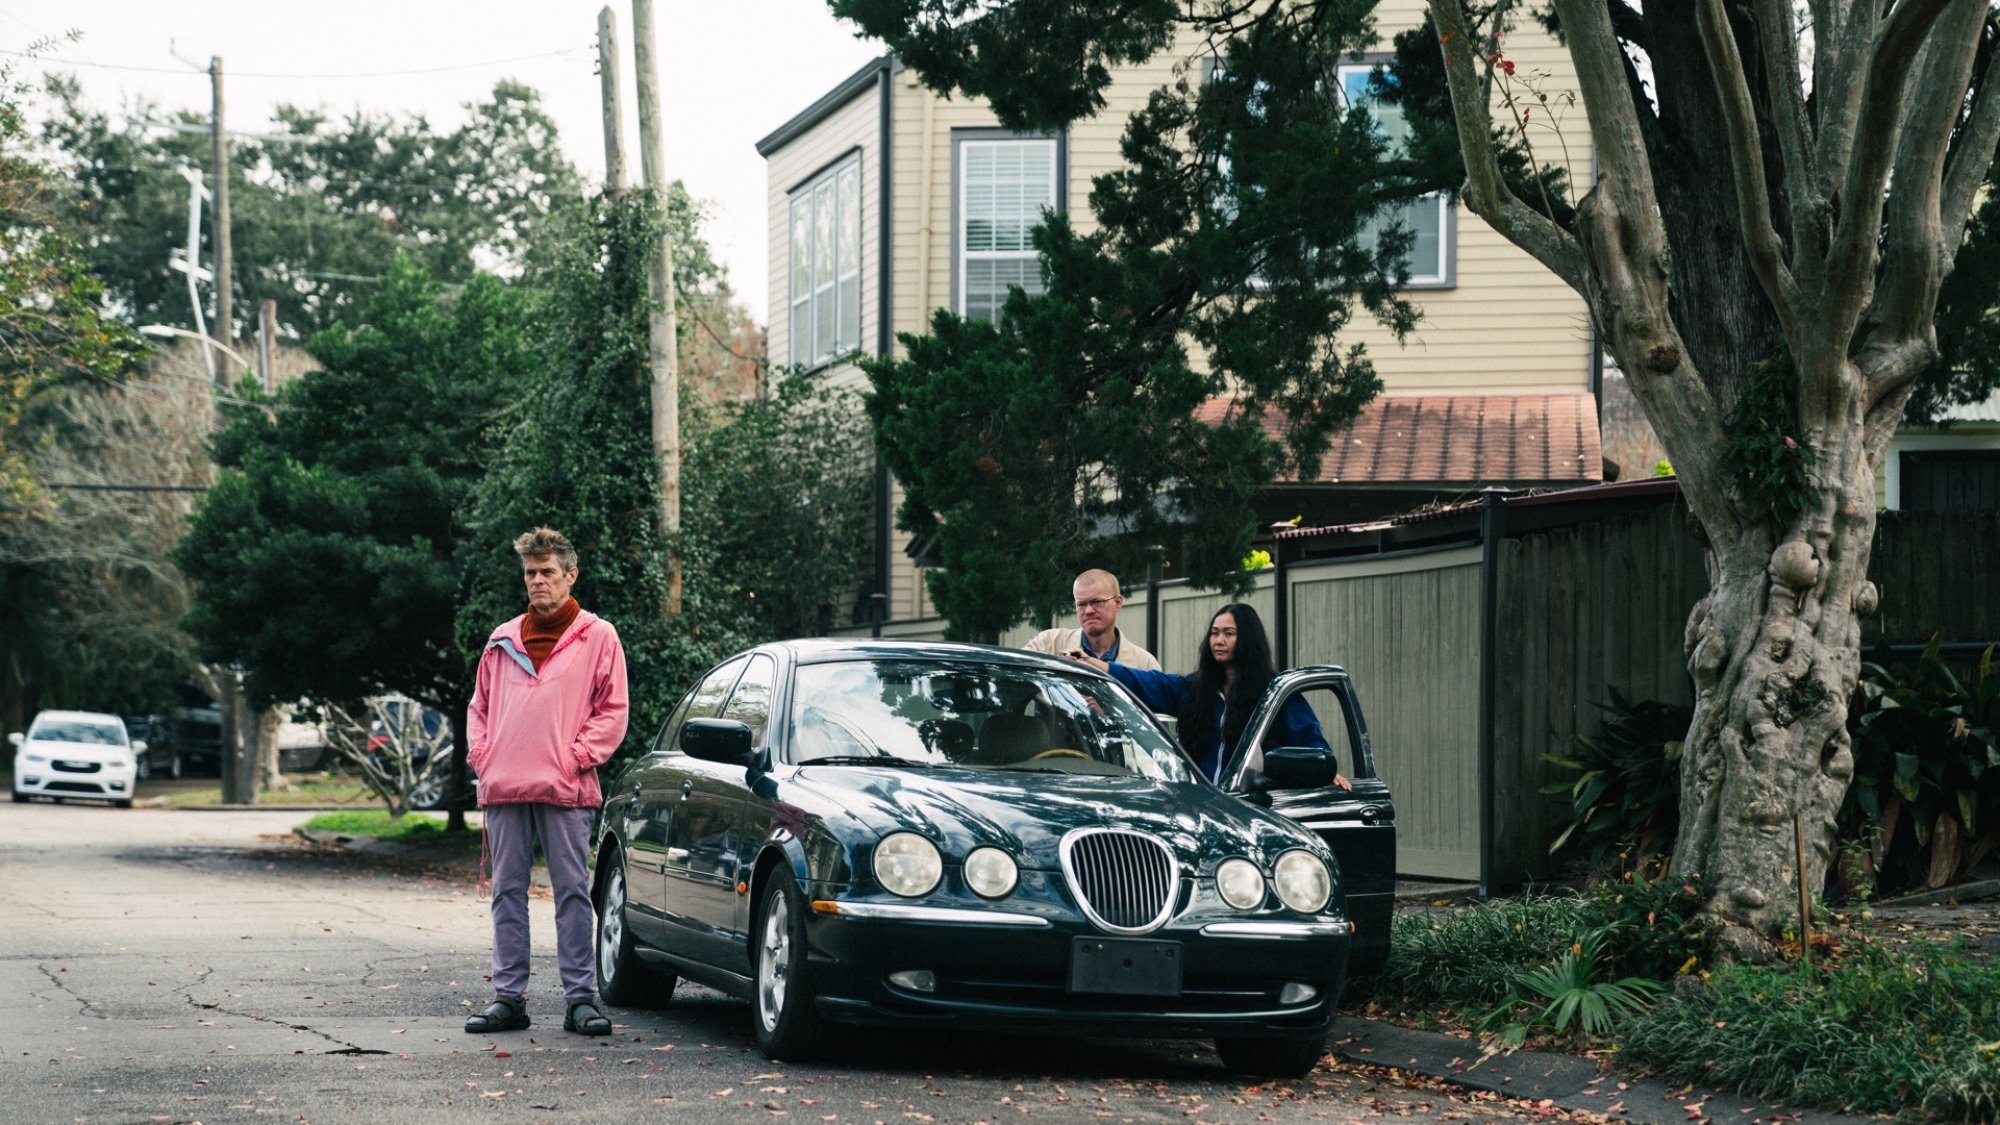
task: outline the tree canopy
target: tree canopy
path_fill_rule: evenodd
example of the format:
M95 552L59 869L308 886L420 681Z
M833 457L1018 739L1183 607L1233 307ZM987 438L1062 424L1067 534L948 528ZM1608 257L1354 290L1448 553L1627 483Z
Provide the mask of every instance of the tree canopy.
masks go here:
M231 206L236 310L252 309L257 298L275 298L281 325L299 340L358 315L394 254L401 252L441 283L464 283L481 269L518 273L531 232L558 205L581 195L580 180L559 149L556 129L532 88L501 80L488 98L469 104L467 122L442 131L421 117L359 112L337 119L316 108L282 105L263 131L232 140ZM83 214L84 261L105 280L115 305L132 321L193 327L184 276L169 268L170 255L185 249L189 187L176 170L181 163L212 173L207 114L138 102L117 115L91 107L76 79L57 76L48 83L57 108L42 128L72 178L71 190ZM210 223L204 220L203 262L209 262Z
M449 712L470 697L469 656L455 635L455 615L472 537L463 515L494 454L497 436L540 359L530 338L523 295L490 276L477 276L450 295L422 268L399 256L353 326L322 330L308 344L322 367L281 388L269 406L233 406L214 446L221 472L174 557L197 586L189 626L209 660L252 668L251 693L258 706L308 698L343 703L395 691Z

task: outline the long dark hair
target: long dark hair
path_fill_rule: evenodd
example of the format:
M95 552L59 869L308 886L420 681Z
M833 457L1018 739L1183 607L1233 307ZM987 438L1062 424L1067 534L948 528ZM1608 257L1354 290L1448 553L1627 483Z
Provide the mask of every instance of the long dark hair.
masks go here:
M1210 619L1209 630L1223 614L1232 615L1238 634L1231 662L1236 678L1227 695L1222 736L1224 756L1236 746L1251 714L1275 675L1271 646L1261 619L1254 608L1245 603L1231 603L1220 608ZM1183 747L1199 763L1207 761L1215 740L1213 698L1225 690L1226 668L1213 656L1205 629L1200 643L1197 667L1179 719L1178 730Z

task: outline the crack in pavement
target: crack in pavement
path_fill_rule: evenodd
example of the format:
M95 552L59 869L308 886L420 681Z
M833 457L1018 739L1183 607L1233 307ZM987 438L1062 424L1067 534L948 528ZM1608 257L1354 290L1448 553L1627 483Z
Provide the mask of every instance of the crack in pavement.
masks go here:
M391 1053L385 1050L366 1048L339 1038L309 1025L296 1024L254 1012L226 1008L221 1003L211 1003L197 1000L185 989L180 989L189 1005L200 1011L211 1011L267 1024L316 1036L337 1046L323 1053L343 1055L384 1055Z
M51 969L47 963L37 963L36 967L60 993L68 997L78 1004L78 1015L101 1020L109 1020L109 1015L100 1010L87 998L70 987L58 972Z

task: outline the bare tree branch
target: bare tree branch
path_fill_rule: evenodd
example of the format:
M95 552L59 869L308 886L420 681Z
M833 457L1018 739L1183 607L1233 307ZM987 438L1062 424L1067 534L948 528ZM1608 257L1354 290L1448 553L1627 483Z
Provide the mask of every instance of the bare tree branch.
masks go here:
M1793 268L1800 269L1799 254L1823 246L1822 214L1830 184L1821 182L1818 168L1813 164L1814 149L1800 73L1799 41L1792 0L1758 0L1757 14L1765 93L1773 112L1778 147L1784 163L1784 185L1791 211Z
M1846 336L1857 322L1868 292L1867 276L1874 271L1888 178L1898 147L1895 142L1901 125L1908 79L1927 39L1950 4L1976 4L1982 0L1897 0L1876 34L1866 65L1866 74L1852 152L1841 191L1844 206L1829 253L1828 292L1842 303L1829 323L1837 336Z
M1879 278L1864 324L1864 401L1871 404L1887 393L1911 383L1935 355L1933 324L1938 290L1956 252L1962 228L1945 228L1940 209L1946 152L1964 101L1963 95L1912 99L1902 127L1888 201ZM1979 28L1986 16L1984 0L1954 0L1925 46L1915 74L1919 90L1963 92L1970 82ZM1994 144L1988 140L1983 165L1991 165Z
M1429 0L1443 55L1456 126L1467 169L1466 199L1469 207L1507 239L1521 247L1578 292L1585 292L1584 260L1576 240L1553 221L1515 196L1503 180L1493 146L1489 103L1481 95L1482 83L1474 64L1475 44L1465 25L1457 0Z
M1697 7L1697 23L1715 80L1725 120L1740 221L1749 258L1788 336L1795 335L1798 292L1775 228L1769 202L1770 196L1758 127L1746 74L1722 0L1701 0ZM1781 71L1772 77L1772 86L1791 86Z
M1975 74L1976 89L1968 118L1961 128L1948 159L1940 208L1942 233L1947 245L1955 250L1962 240L1980 187L1985 182L1995 158L1996 145L2000 145L2000 63L1989 62L1983 73ZM2000 21L1989 13L1985 20L1986 34L1991 38L2000 38Z

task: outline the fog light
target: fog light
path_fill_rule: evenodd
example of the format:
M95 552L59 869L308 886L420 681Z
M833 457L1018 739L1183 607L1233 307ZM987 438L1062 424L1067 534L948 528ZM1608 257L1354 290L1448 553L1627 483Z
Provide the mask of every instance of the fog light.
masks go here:
M34 786L42 784L43 780L39 777L34 775L27 775L22 779L24 785Z
M905 970L891 973L888 978L890 982L900 987L914 991L932 993L936 992L936 977L934 972L929 970Z
M115 790L123 790L126 786L124 782L120 781L110 781L108 784L110 789Z
M1299 982L1289 982L1284 986L1279 995L1279 1002L1284 1005L1294 1005L1306 1003L1314 999L1318 994L1318 990L1313 986Z

